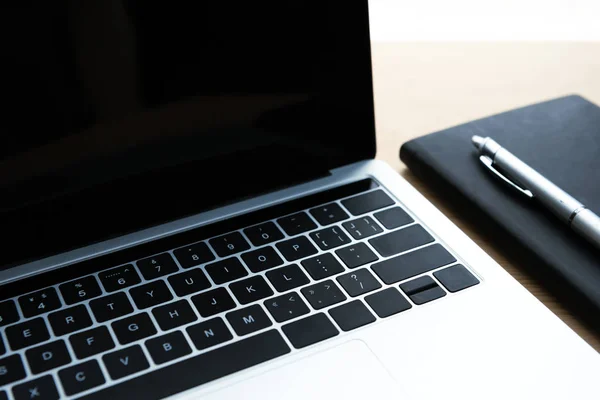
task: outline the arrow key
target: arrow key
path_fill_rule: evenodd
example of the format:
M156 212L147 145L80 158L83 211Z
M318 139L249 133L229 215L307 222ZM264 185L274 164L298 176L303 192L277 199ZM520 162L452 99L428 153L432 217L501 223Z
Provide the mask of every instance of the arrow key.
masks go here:
M293 291L284 295L269 299L264 302L264 304L273 317L278 322L284 322L302 315L306 314L310 311L308 307L299 295Z

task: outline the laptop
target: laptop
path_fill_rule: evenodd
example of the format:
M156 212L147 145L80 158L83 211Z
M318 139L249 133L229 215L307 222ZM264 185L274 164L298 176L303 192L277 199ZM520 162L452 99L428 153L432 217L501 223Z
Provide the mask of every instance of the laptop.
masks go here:
M25 2L3 7L3 95L0 176L0 214L3 234L0 268L0 399L269 399L441 399L521 398L528 399L598 398L599 355L520 285L389 166L377 160L367 1L322 1L200 2L97 1Z

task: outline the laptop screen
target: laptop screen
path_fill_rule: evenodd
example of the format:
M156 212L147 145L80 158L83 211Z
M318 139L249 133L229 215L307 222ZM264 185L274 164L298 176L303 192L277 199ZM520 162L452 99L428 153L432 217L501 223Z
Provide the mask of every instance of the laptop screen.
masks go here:
M70 1L19 2L2 5L2 93L5 100L0 112L0 213L5 239L0 269L137 230L326 174L331 168L375 156L375 143L367 1L308 0L304 1L186 2L159 2L135 0Z

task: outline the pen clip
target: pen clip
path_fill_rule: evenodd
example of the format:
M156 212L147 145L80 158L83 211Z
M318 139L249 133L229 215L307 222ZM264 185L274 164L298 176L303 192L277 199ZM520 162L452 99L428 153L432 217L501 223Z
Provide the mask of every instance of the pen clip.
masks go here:
M484 165L486 167L499 178L513 188L526 196L530 198L534 197L533 193L529 190L522 187L518 185L505 176L495 168L493 166L493 161L489 157L481 155L479 158Z

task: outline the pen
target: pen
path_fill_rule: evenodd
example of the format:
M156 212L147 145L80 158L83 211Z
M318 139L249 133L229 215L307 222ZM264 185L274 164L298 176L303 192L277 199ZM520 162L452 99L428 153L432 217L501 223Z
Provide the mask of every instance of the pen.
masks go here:
M472 142L480 154L479 159L489 170L506 183L526 196L536 199L573 230L600 249L600 217L511 153L489 137L485 138L478 136L472 136Z

